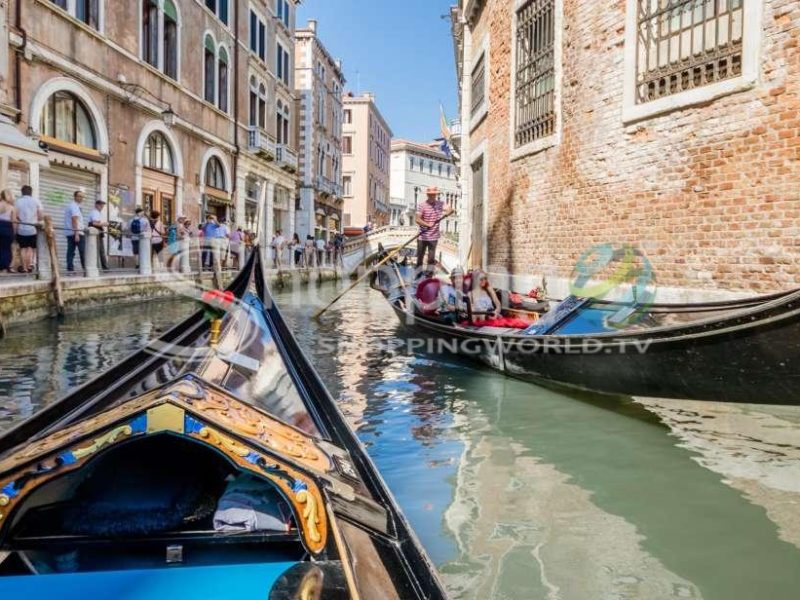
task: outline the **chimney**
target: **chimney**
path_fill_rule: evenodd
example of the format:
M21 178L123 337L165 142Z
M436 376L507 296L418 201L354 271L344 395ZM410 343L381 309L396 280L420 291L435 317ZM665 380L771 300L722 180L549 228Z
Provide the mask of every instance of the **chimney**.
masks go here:
M308 29L312 31L315 35L317 32L317 20L313 19L309 19L308 22Z

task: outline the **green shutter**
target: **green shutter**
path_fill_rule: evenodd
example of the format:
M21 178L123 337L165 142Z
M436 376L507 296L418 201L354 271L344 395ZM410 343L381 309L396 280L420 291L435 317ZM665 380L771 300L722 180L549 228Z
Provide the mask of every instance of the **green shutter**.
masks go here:
M164 11L165 17L172 19L176 24L178 21L178 15L177 10L175 6L171 0L165 0L164 5Z

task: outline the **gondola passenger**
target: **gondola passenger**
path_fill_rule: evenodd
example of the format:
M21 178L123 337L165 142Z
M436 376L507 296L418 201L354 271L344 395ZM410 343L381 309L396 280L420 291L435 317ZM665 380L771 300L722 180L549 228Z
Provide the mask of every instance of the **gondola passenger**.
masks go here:
M471 297L473 316L473 321L477 322L484 321L490 318L495 319L501 317L501 303L493 287L490 283L487 274L482 271L477 271L473 277L475 284L471 293Z

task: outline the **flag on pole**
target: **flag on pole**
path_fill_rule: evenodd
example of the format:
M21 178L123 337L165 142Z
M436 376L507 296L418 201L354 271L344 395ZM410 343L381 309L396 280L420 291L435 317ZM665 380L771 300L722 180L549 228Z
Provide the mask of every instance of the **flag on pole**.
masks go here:
M441 142L440 149L445 155L447 158L452 160L453 156L447 139L440 139L439 141Z
M452 135L443 105L440 102L440 109L441 117L440 121L441 131L442 136L449 146L451 135Z

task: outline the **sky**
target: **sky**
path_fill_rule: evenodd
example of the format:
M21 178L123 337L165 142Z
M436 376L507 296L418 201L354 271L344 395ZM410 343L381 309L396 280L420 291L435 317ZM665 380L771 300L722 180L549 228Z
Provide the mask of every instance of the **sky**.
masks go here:
M297 12L297 29L304 28L308 19L316 19L318 23L317 35L333 57L342 59L347 83L344 89L356 92L372 91L375 95L378 106L393 131L394 137L426 142L440 136L440 101L449 119L457 117L457 87L452 39L450 32L449 7L454 0L303 0Z

